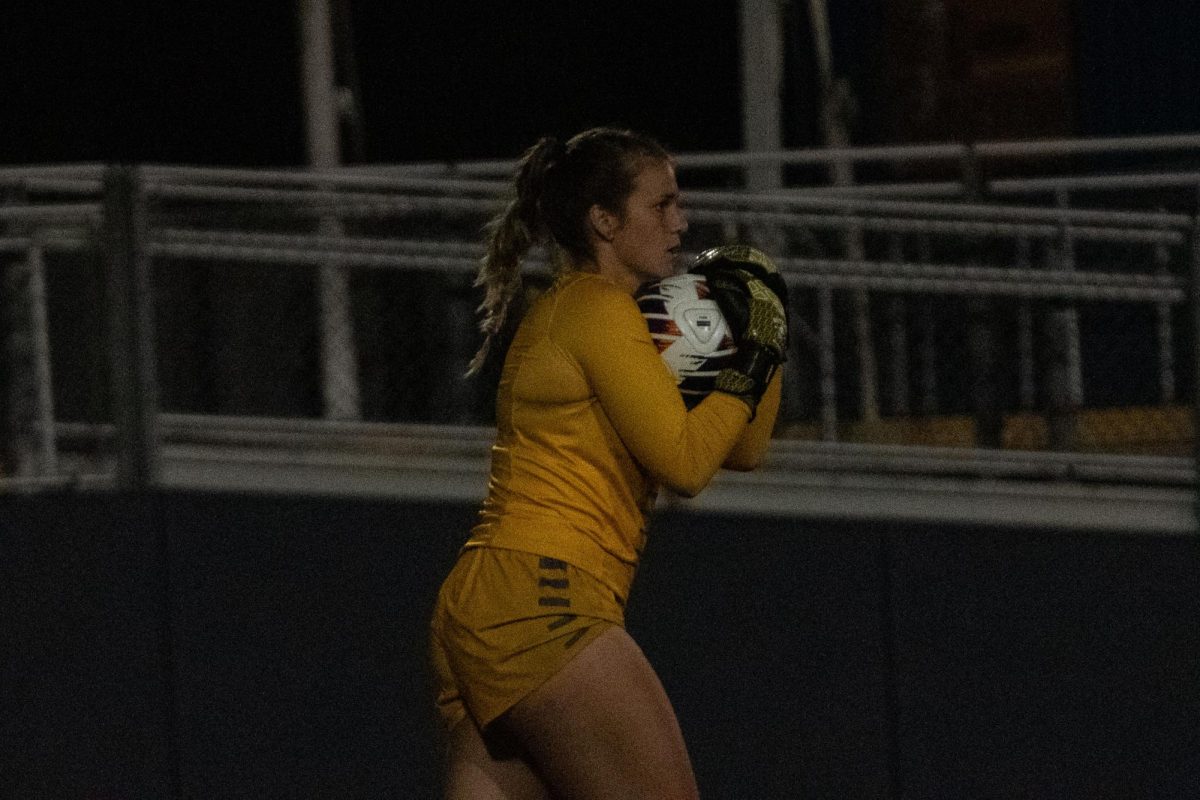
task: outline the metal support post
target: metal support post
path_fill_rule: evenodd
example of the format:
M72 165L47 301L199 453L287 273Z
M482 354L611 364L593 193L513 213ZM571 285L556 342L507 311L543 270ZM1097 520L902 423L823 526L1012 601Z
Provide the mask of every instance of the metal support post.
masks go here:
M24 260L4 260L0 265L0 382L3 386L0 402L0 474L9 473L21 477L42 477L54 475L58 468L43 251L40 233L35 230L29 236ZM28 233L22 225L5 233Z
M1159 382L1159 401L1165 405L1174 404L1177 398L1177 390L1175 368L1174 328L1171 303L1160 303L1155 305L1157 349L1157 359ZM1170 276L1170 253L1166 244L1158 243L1154 248L1155 274ZM1159 208L1160 212L1166 213L1166 208Z
M838 440L838 412L837 405L834 306L832 288L820 286L817 290L819 335L818 334L819 350L818 357L819 361L822 437L823 441L833 442Z
M888 299L886 309L887 338L890 350L887 361L889 374L890 401L887 409L893 414L907 417L911 412L908 320L908 298L902 294L896 294ZM889 238L889 260L898 264L904 261L905 257L903 239L898 233Z
M336 168L341 162L339 105L335 77L335 62L330 8L328 0L298 0L301 47L301 67L305 112L307 151L310 165L317 170ZM344 267L330 264L319 267L318 286L320 315L321 377L324 410L326 418L352 420L362 418L357 358L354 338L348 273ZM319 222L321 236L340 236L343 232L341 220L330 215Z
M1200 213L1193 219L1191 235L1191 256L1189 290L1189 302L1191 313L1192 333L1191 337L1192 383L1191 397L1192 407L1192 436L1193 466L1199 479L1193 485L1193 509L1198 523L1200 523ZM1197 199L1200 200L1200 187L1197 187Z
M975 446L998 449L1003 445L1003 412L998 395L997 361L998 357L997 304L995 299L984 296L970 296L965 299L967 322L967 345L970 374L970 403L975 426ZM963 150L961 161L962 179L968 201L981 201L985 193L977 151L972 144ZM969 266L980 267L986 262L986 249L981 241L970 237L967 241L966 259Z
M837 76L834 66L829 19L825 0L808 0L807 5L817 67L820 98L820 122L825 146L835 150L841 150L850 147L848 118L851 95L849 84ZM850 295L852 305L859 377L860 417L865 422L874 422L880 419L878 369L871 315L871 299L867 290L855 289ZM866 254L863 230L854 224L846 232L844 237L845 259L852 262L864 261ZM854 165L850 159L838 158L830 162L830 181L833 186L844 187L855 184Z
M1075 447L1075 415L1082 401L1082 382L1078 320L1078 311L1068 300L1052 304L1046 319L1048 360L1047 381L1048 408L1047 416L1050 449L1068 451ZM1056 198L1058 207L1064 212L1061 220L1056 262L1049 267L1066 272L1073 272L1075 268L1075 253L1073 232L1066 213L1069 208L1069 196L1060 190Z
M1026 297L1018 301L1017 317L1018 398L1021 411L1030 411L1036 407L1037 390L1036 385L1035 331L1033 305ZM1028 237L1021 237L1017 242L1016 265L1019 270L1032 270L1032 244Z
M39 234L35 234L27 254L28 300L27 330L32 380L34 418L32 429L32 452L36 463L35 474L49 476L57 474L58 468L50 342L43 243Z
M933 296L924 295L918 301L917 328L918 376L919 397L917 403L917 413L924 417L932 417L939 413L938 392L938 369L939 365L937 333L937 314ZM921 235L917 240L917 263L925 265L932 263L932 246L928 235Z
M741 73L743 90L742 121L744 149L749 152L780 151L783 142L782 129L783 43L781 5L780 0L740 0ZM752 164L746 168L746 187L753 190L768 191L782 186L781 168L778 163Z
M107 270L107 305L110 363L110 388L116 432L117 482L123 489L133 490L151 489L158 481L160 472L157 380L151 263L145 247L149 219L138 167L117 166L109 168L104 179L104 251Z

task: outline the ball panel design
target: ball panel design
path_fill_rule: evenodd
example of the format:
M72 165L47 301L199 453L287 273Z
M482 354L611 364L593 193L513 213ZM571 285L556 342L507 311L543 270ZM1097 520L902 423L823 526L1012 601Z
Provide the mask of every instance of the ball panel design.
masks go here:
M642 286L635 297L658 351L676 380L686 405L691 408L711 392L717 375L729 362L736 350L729 328L715 301L709 298L704 276L684 273Z

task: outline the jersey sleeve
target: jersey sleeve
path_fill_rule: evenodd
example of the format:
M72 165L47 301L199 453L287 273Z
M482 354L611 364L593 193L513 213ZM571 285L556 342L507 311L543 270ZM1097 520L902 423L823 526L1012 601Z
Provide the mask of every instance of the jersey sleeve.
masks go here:
M761 463L770 444L781 402L783 366L777 370L759 403L755 417L745 429L723 464L723 468L738 471L748 471L757 468Z
M555 341L579 367L616 432L637 462L658 482L682 496L694 496L710 481L746 430L751 411L743 401L716 391L688 412L674 380L652 340L645 321L632 297L615 287L594 288L590 290L565 292L555 323Z

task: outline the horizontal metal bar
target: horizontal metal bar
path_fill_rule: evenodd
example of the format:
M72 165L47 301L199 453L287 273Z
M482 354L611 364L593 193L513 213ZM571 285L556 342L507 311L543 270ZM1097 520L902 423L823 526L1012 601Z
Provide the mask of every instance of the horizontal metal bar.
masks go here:
M1114 211L1083 209L1067 209L991 204L939 203L915 201L895 201L853 197L818 191L747 192L698 190L685 193L686 202L691 206L758 207L822 209L890 215L902 215L938 218L988 219L1010 221L1044 222L1172 228L1189 230L1194 220L1188 215L1159 212Z
M924 182L865 183L843 186L824 184L809 187L805 186L788 187L799 189L819 189L825 193L840 195L880 197L929 197L952 198L960 196L964 192L965 186L961 181L932 181Z
M789 279L794 274L811 273L815 270L845 274L878 275L985 283L1010 281L1053 286L1092 287L1168 290L1174 292L1182 292L1187 288L1184 278L1164 274L1122 273L1076 270L1071 271L1024 268L1017 266L1006 267L855 260L803 258L785 258L777 261L780 270Z
M957 144L901 145L875 147L815 148L753 152L732 151L705 153L680 153L676 157L680 167L732 167L759 164L801 165L808 164L830 164L838 162L889 161L900 163L935 160L942 161L959 161L972 152L980 158L1046 157L1052 156L1185 150L1200 150L1200 134L1018 141L986 141L971 145Z
M823 214L784 212L742 211L696 207L688 209L688 216L694 221L736 221L748 223L767 223L793 227L820 227L832 230L850 230L857 226L876 231L920 233L957 233L976 236L1006 236L1050 239L1060 237L1064 230L1061 225L1048 223L1027 223L913 218L905 219L851 215L835 212ZM1176 245L1186 240L1185 234L1177 230L1084 226L1066 228L1076 239L1115 242ZM371 200L370 207L410 213L444 204L448 199L407 198L392 200ZM453 204L455 208L482 212L493 209L477 200L464 200ZM197 241L203 235L216 242L222 236L232 237L239 234L214 232L205 234L190 228ZM279 234L274 242L286 243L288 235ZM314 209L305 209L309 216L319 214ZM340 214L344 209L339 205L336 210ZM310 238L304 240L311 244L315 241Z
M1145 483L1189 486L1196 478L1195 463L1187 457L998 450L952 447L839 443L777 438L772 441L761 471L772 481L807 472L898 474L1076 482ZM368 460L383 456L423 456L441 459L470 459L475 462L486 457L496 434L492 427L333 421L189 414L164 414L160 416L163 443L228 449L229 458L250 448L292 451L291 459L308 450L351 455L357 453ZM111 437L111 426L60 422L57 435L66 440ZM220 450L209 450L217 458Z
M844 471L820 471L774 472L762 471L750 473L720 473L697 498L685 499L667 495L664 502L679 511L780 517L795 520L828 518L840 521L857 520L964 526L985 525L996 531L1038 528L1052 534L1102 533L1106 535L1196 536L1197 528L1192 486L1125 485L1096 482L1031 480L1018 478L982 478L968 475L933 475L860 473Z
M16 222L76 221L83 222L97 222L101 217L103 211L99 203L62 203L60 204L28 205L0 205L0 220Z
M257 247L230 245L153 242L146 248L150 256L209 261L235 261L261 263L350 267L390 267L404 269L428 269L452 272L478 272L479 259L456 256L440 256L424 253L379 253L325 250L319 251L303 248Z
M1132 302L1181 302L1185 291L1181 282L1170 275L1112 274L1084 271L1061 271L838 260L836 259L780 259L786 279L798 285L946 294L980 294L1091 300L1122 300ZM420 269L475 273L478 269L478 258L420 252L379 253L312 249L308 247L264 247L178 242L153 242L147 247L150 256L205 260L327 266ZM525 265L531 271L546 271L544 259L530 258Z
M465 441L474 440L491 442L495 436L494 428L484 426L416 423L401 423L247 416L165 413L161 415L161 429L164 435L183 435L189 432L212 431L216 426L226 431L249 432L297 433L304 435L329 434L359 438L364 437L402 438L449 442L456 446Z
M104 473L81 473L79 474L58 474L46 476L23 477L15 476L0 476L0 495L9 494L29 494L48 491L91 491L114 490L117 486L116 474Z
M1016 157L1078 155L1116 152L1134 154L1141 152L1184 150L1200 150L1200 134L1169 134L1158 135L1015 141L993 141L977 143L974 147L979 155L985 157Z
M151 242L162 245L189 244L204 246L232 246L266 248L298 248L336 252L358 252L468 256L478 258L484 254L484 248L481 242L442 240L414 240L390 238L293 234L277 234L253 232L167 228L153 231Z
M162 441L211 444L364 449L373 452L401 449L407 452L423 451L448 454L490 448L495 436L494 429L480 426L371 422L338 420L169 413L160 413L158 426ZM115 425L108 423L58 422L55 426L55 437L69 445L107 443L115 436Z
M480 159L478 160L435 162L404 162L345 165L340 169L353 173L392 175L416 175L483 177L510 180L518 165L518 159Z
M36 240L31 237L0 237L0 252L11 253L26 253L36 243L45 250L57 252L77 252L83 250L95 249L98 245L95 239L84 236L65 236L52 234L39 236Z
M790 149L757 152L731 151L677 153L676 158L681 168L739 167L754 164L829 164L838 162L891 161L902 163L930 160L958 161L973 151L980 158L1034 158L1051 156L1114 153L1136 155L1140 153L1200 150L1200 134L1165 135L1019 141L987 141L969 145L961 143ZM516 166L517 159L482 159L456 162L422 162L346 165L324 173L326 178L337 182L424 176L447 177L488 175L507 178ZM312 170L263 170L148 164L145 168L146 174L182 178L186 180L312 182ZM68 176L95 180L101 178L107 164L86 163L63 165L20 165L0 168L0 183L38 176Z
M814 275L789 276L788 283L813 288L824 288L912 294L929 294L951 296L1001 296L1032 299L1180 304L1186 300L1185 293L1161 289L1124 289L1112 287L1088 287L1056 286L1026 282L982 282L968 283L930 278L891 278L883 276L837 275Z
M784 515L793 519L817 518L906 520L1080 532L1097 531L1127 535L1195 535L1196 522L1192 507L1195 468L1190 458L845 444L774 438L762 468L752 473L721 472L700 497L686 501L665 492L660 502L684 511L711 509L754 516ZM479 426L447 426L162 414L164 489L301 493L307 495L402 497L475 503L482 500L494 428ZM27 484L30 490L88 486L67 479ZM113 484L102 477L95 485L104 490ZM104 459L82 459L80 464L104 464ZM0 483L0 493L17 485ZM95 432L100 426L80 426Z
M1099 458L1043 452L1020 452L932 449L896 446L884 451L868 445L840 445L819 450L801 446L777 446L773 441L766 468L791 471L810 470L887 474L906 473L928 475L969 475L981 477L1014 477L1060 481L1087 481L1157 483L1186 486L1196 479L1195 466L1190 458L1118 456Z
M955 234L974 237L1009 237L1048 240L1059 239L1066 230L1077 240L1135 244L1156 244L1177 245L1186 241L1187 237L1182 231L1157 229L1084 226L1063 226L1047 223L1016 223L981 221L964 221L940 219L875 217L859 214L744 211L704 208L689 208L686 213L691 222L731 222L773 225L785 228L818 228L841 231L866 230L877 232L920 234Z
M754 152L741 151L683 152L674 154L680 169L705 168L731 168L762 164L797 165L826 165L838 162L892 161L898 163L911 163L915 161L959 161L972 152L982 158L1042 157L1072 155L1200 150L1200 134L1016 141L986 141L970 145L953 143L855 147L786 149ZM517 163L515 159L456 162L444 164L417 163L361 166L364 170L410 170L418 173L451 170L466 173L491 172L511 173Z
M686 202L696 210L718 208L727 212L739 208L772 212L796 208L829 212L918 217L924 219L951 219L1151 228L1160 229L1189 230L1193 220L1188 215L1159 212L1116 211L934 202L880 200L871 198L815 192L742 192L698 190L685 193ZM328 214L346 215L363 210L409 213L422 210L465 211L491 215L500 209L499 198L478 198L339 192L317 190L203 186L148 184L148 193L155 198L223 202L275 203L293 205L297 214L313 215Z
M211 202L237 202L292 205L297 215L345 215L364 210L404 213L423 210L495 212L501 203L497 198L468 198L464 197L354 192L338 192L323 190L281 189L258 187L240 187L147 183L147 195L153 199L188 200Z
M1017 178L997 179L987 182L988 190L997 194L1012 194L1045 193L1061 191L1097 191L1101 190L1116 191L1169 188L1200 188L1200 172L1174 172L1170 173L1115 174L1111 175L1080 175L1031 178Z
M485 250L481 242L445 240L412 240L371 237L340 237L299 234L279 234L170 228L153 232L153 242L160 244L185 244L279 248L304 248L337 252L420 253L482 257ZM698 210L692 214L694 222L718 222L735 221L750 224L775 224L785 227L821 228L843 231L860 229L874 232L920 234L955 234L979 237L1023 238L1050 240L1060 237L1062 232L1054 226L1037 226L943 221L930 223L854 217L803 215L764 215L760 212L729 213ZM1071 228L1072 236L1081 241L1104 241L1112 243L1179 245L1186 239L1182 234L1174 231L1114 230L1099 228Z
M65 177L27 177L19 181L19 185L28 193L44 193L67 194L90 196L99 195L104 187L101 179Z
M505 181L489 181L450 176L428 177L417 175L393 174L376 174L368 172L349 172L342 169L318 170L270 170L164 166L148 167L144 173L146 181L159 185L174 184L182 185L213 184L259 184L298 187L306 186L327 190L336 187L369 188L401 191L424 190L442 192L497 194L508 190L510 184Z
M956 160L962 158L969 152L967 146L960 144L934 144L930 145L906 145L871 147L793 149L759 151L724 151L700 153L682 153L675 156L680 169L734 167L767 164L777 164L782 166L825 165L839 162L888 161Z
M903 457L957 463L965 462L972 463L981 458L993 463L1032 467L1040 470L1048 467L1056 470L1084 466L1096 467L1117 465L1123 468L1182 471L1194 473L1196 468L1192 457L1128 454L1084 453L1053 451L977 449L972 448L923 445L858 443L843 443L782 438L774 440L767 459L773 463L776 459L833 457L859 459L868 464Z
M1139 475L1189 482L1196 477L1196 466L1190 457L1003 450L913 445L841 443L782 438L773 439L763 468L770 470L822 469L891 472L900 468L936 474L967 472L982 476L1050 476L1071 480L1086 475L1096 479L1105 474L1122 480ZM338 446L375 453L398 447L406 451L445 455L486 452L496 439L492 426L446 425L167 413L160 415L160 429L164 440L199 443L270 444L280 446ZM58 423L57 434L63 438L110 437L112 425L82 423Z
M105 171L108 167L104 164L94 163L83 163L79 164L46 164L10 166L0 167L0 183L18 183L26 178L53 177L68 177L82 179L98 180L102 178Z
M789 271L784 273L788 285L812 288L853 289L897 293L919 293L952 296L1000 296L1065 300L1179 304L1186 300L1186 290L1162 287L1114 286L1093 286L1057 282L1050 280L985 280L965 281L956 277L944 278L932 276L892 276L881 270L873 273L821 272L810 269L802 272Z

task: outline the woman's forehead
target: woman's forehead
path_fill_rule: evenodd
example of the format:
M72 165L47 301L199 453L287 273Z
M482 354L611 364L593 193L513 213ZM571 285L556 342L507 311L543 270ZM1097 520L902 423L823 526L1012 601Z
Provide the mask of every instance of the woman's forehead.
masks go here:
M677 193L678 189L675 174L674 165L668 161L646 159L636 175L634 182L634 193L656 194L654 195Z

